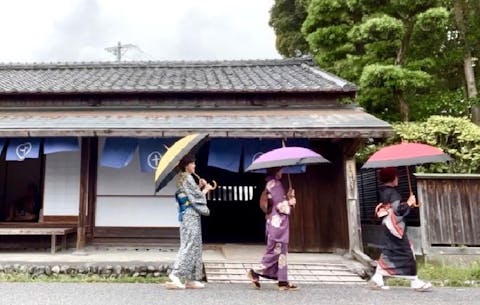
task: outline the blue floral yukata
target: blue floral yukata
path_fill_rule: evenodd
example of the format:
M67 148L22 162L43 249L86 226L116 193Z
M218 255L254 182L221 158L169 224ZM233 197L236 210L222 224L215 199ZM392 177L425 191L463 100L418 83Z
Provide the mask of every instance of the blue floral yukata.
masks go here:
M201 215L209 216L209 211L206 196L202 192L191 175L185 172L181 172L178 177L177 186L178 190L175 196L179 205L180 235L180 245L172 272L175 276L189 280L193 280L200 281L203 276L202 269L202 244L201 221Z

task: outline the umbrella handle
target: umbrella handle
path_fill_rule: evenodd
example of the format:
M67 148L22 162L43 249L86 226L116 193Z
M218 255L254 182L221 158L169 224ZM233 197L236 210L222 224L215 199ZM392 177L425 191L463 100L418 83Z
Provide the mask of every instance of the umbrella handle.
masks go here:
M217 182L214 180L212 180L212 187L214 187L210 190L215 190L217 187ZM202 179L199 175L194 172L192 174L196 176L199 180Z
M417 199L415 204L412 204L412 207L419 208L421 206L421 202L419 201ZM412 194L414 193L410 192L410 196L414 195Z

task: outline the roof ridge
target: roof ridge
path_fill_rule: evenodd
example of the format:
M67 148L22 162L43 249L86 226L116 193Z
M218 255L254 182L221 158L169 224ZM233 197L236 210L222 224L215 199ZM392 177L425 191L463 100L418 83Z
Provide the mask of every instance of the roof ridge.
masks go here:
M59 69L112 68L170 68L207 67L220 67L263 66L269 66L306 65L313 65L313 60L309 57L300 57L298 58L259 59L221 60L193 60L189 61L185 60L163 61L126 61L122 62L106 61L76 62L51 62L13 63L0 63L0 70L12 70Z
M302 64L301 66L306 69L320 76L325 79L330 81L334 83L338 86L342 88L351 89L356 89L356 86L352 83L338 76L319 68L320 67L316 66Z

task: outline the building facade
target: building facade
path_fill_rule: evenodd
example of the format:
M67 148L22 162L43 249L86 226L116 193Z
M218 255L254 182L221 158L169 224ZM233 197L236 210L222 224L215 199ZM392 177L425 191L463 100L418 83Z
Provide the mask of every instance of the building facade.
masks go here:
M263 216L258 206L258 197L263 187L263 174L244 173L253 154L277 147L284 141L289 145L307 145L327 158L331 163L309 166L304 173L291 175L300 202L291 219L291 250L303 252L332 252L338 249L361 250L361 238L354 154L367 138L383 138L391 133L391 126L353 105L357 88L353 84L317 68L310 59L281 59L273 60L216 61L204 62L140 62L41 64L0 64L0 137L2 145L0 183L2 200L0 226L77 226L77 249L90 243L139 244L178 242L178 224L173 194L175 189L174 182L154 195L153 170L164 148L177 138L196 132L209 133L211 141L197 154L197 166L201 177L217 180L219 187L209 200L213 215L204 220L204 239L208 242L263 242ZM8 217L27 186L33 184L37 186L38 217L32 221L11 221Z

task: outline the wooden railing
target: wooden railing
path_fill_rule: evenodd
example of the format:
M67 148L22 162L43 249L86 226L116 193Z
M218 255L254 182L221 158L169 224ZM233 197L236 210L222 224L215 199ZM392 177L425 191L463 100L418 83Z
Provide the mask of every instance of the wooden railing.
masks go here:
M219 185L216 189L208 193L208 200L213 202L217 202L221 201L226 202L250 202L254 196L255 186L247 185Z

